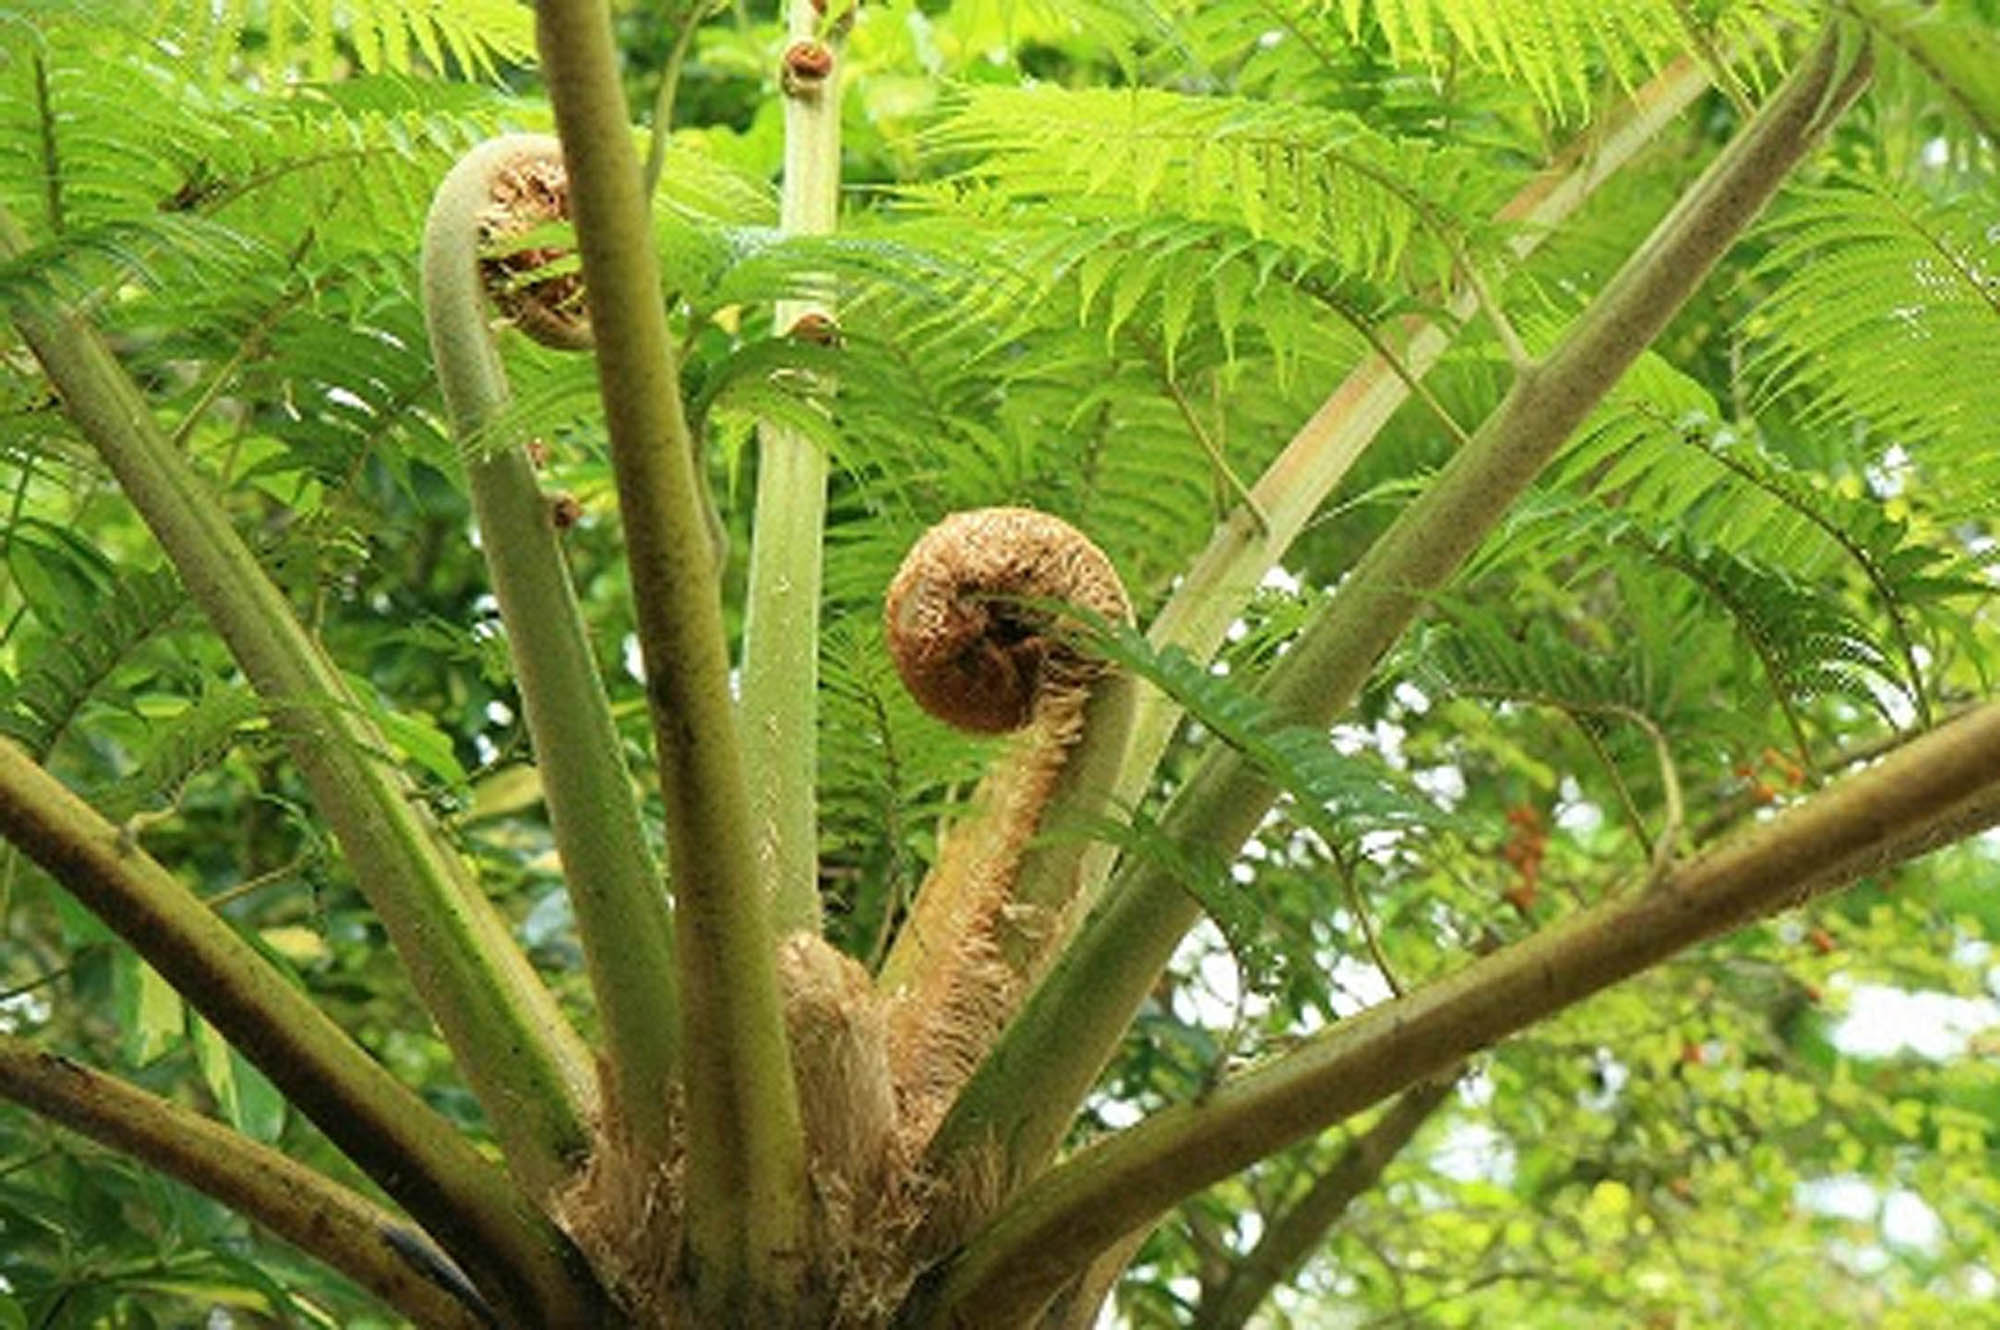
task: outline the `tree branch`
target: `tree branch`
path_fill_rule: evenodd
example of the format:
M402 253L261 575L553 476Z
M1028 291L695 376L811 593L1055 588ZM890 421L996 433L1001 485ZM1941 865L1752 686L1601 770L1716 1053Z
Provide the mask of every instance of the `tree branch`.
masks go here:
M1594 405L1664 326L1831 120L1866 84L1868 62L1846 63L1837 36L1830 32L1766 107L1683 196L1540 366L1522 375L1490 418L1372 547L1311 624L1260 684L1259 693L1285 722L1324 727L1355 697L1379 658L1436 589L1444 584ZM953 1157L998 1148L1003 1157L989 1165L1014 1184L1040 1169L1199 908L1166 864L1131 860L967 1086L930 1147L932 1163L948 1168ZM1180 843L1232 855L1261 820L1276 791L1242 755L1220 747L1202 762L1161 819L1163 833Z
M1220 1086L1200 1102L1177 1105L1089 1148L1024 1188L934 1282L936 1301L908 1324L969 1328L1007 1326L1033 1310L1101 1248L1180 1199L1301 1136L1322 1129L1511 1034L1707 939L1828 892L1869 870L1931 849L1941 833L1962 833L1969 818L2000 815L2000 702L1930 734L1674 872L1653 889L1624 895L1577 914L1401 999L1383 1003L1324 1032L1289 1054Z
M622 745L549 508L520 442L510 439L466 463L482 549L496 592L568 893L574 907L604 1034L618 1124L643 1165L661 1166L669 1156L678 1064L676 976L671 908L662 874L647 843ZM546 135L511 135L478 146L457 164L438 188L426 227L423 260L424 302L433 355L456 437L468 442L500 413L511 394L491 333L478 271L480 216L492 207L495 178L511 167L560 160L560 143Z
M485 1330L494 1324L495 1312L448 1259L398 1216L270 1148L240 1136L205 1117L12 1036L0 1035L0 1096L33 1109L58 1124L132 1156L212 1196L360 1284L394 1310L422 1325L445 1330Z
M688 1251L700 1310L708 1324L779 1324L796 1297L807 1254L807 1201L804 1139L779 1000L770 901L757 866L744 767L733 715L719 588L661 295L658 268L604 0L539 0L536 13L544 70L563 143L597 357L658 754L676 902L688 1156L685 1199Z
M594 1110L588 1055L501 920L428 816L411 799L407 781L382 755L389 747L352 698L342 677L307 632L199 476L161 431L140 391L93 330L69 313L21 306L12 318L60 394L65 411L106 462L291 742L291 752L370 902L490 1118L513 1168L537 1191L556 1186L588 1148L586 1122ZM0 258L22 253L27 241L11 217L0 209Z
M201 901L14 745L0 740L0 832L129 943L336 1144L443 1244L493 1302L526 1323L587 1327L601 1311L590 1276L574 1267L574 1251L510 1181L439 1116L350 1041L344 1032Z

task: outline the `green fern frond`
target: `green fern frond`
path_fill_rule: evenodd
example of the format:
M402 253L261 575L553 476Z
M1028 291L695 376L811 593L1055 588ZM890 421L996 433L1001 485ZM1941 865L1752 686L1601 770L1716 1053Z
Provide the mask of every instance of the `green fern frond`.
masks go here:
M271 333L269 352L246 368L243 384L259 400L284 401L287 407L258 420L259 434L284 445L241 473L239 479L251 481L268 472L305 472L332 486L348 483L362 460L373 454L398 457L403 468L416 458L447 468L455 450L431 410L436 387L418 312L406 297L387 304L370 298L367 292L332 287L308 314L282 321ZM382 447L393 438L396 449Z
M1215 672L1178 647L1155 648L1137 628L1100 622L1088 625L1088 640L1093 650L1158 687L1184 709L1191 720L1244 756L1288 797L1291 814L1335 848L1348 845L1364 832L1413 827L1439 828L1449 823L1449 815L1435 802L1405 783L1376 758L1337 750L1322 728L1283 723L1260 697L1234 678Z
M1406 653L1408 678L1429 695L1464 694L1538 702L1582 714L1605 714L1624 710L1669 725L1676 710L1675 692L1683 681L1668 662L1646 659L1637 636L1621 634L1614 640L1590 640L1574 626L1548 616L1504 617L1469 600L1445 598L1438 603L1439 619L1428 625Z
M921 711L897 678L882 636L878 612L873 605L832 619L823 635L820 662L822 723L818 751L822 858L832 901L843 917L848 948L863 957L878 953L887 928L909 900L937 851L934 832L941 819L964 801L994 748L993 742L946 727Z
M1595 86L1606 78L1627 85L1683 53L1716 65L1748 52L1776 53L1787 25L1815 25L1823 16L1806 0L1762 0L1694 6L1672 0L1623 0L1616 4L1578 0L1323 0L1311 7L1328 16L1337 10L1342 27L1354 38L1380 33L1393 59L1414 64L1440 77L1462 60L1526 87L1547 110L1565 118L1587 113Z
M1784 717L1803 753L1802 709L1820 698L1856 702L1897 722L1896 709L1925 697L1903 618L1886 615L1842 578L1803 575L1754 548L1738 550L1708 541L1690 524L1603 502L1546 494L1523 505L1474 573L1494 577L1509 569L1560 569L1591 622L1630 634L1629 617L1646 603L1679 604L1672 586L1658 583L1657 574L1671 574L1701 613L1732 625L1732 636L1717 643L1692 622L1646 640L1646 654L1628 667L1655 684L1688 691L1625 694L1603 691L1620 676L1561 672L1564 654L1553 646L1545 663L1528 653L1493 678L1498 688L1555 701L1567 698L1607 701L1642 712L1677 730L1702 719L1675 713L1674 706L1711 704L1693 682L1704 678L1721 690L1712 656L1738 649ZM1927 556L1896 555L1882 565L1901 607L1919 604L1926 597ZM1653 585L1636 585L1609 610L1594 587L1622 585L1648 566L1657 572ZM1590 651L1616 656L1634 642L1612 640L1593 630ZM1553 673L1525 675L1519 671L1546 663ZM1505 662L1493 656L1473 662L1489 669ZM1508 634L1520 639L1526 630L1509 627Z
M1167 32L1155 5L1145 0L967 0L953 4L940 16L944 39L969 51L1014 50L1028 44L1081 48L1105 53L1127 68L1136 47L1165 39Z
M1232 878L1229 861L1209 847L1185 844L1166 834L1155 820L1142 812L1126 820L1101 819L1084 828L1091 837L1116 847L1125 858L1158 866L1197 904L1216 927L1239 969L1242 991L1268 996L1282 989L1298 971L1310 972L1316 963L1308 950L1295 946L1291 934L1277 927L1267 902Z
M985 191L1022 203L1067 200L1078 214L1112 220L1164 215L1234 225L1253 237L1279 240L1361 276L1407 279L1420 286L1448 276L1462 240L1488 211L1494 181L1465 150L1388 138L1346 113L1242 98L1190 96L1154 89L1072 91L1044 88L974 88L932 137L936 152L978 155L962 174Z
M1751 281L1770 285L1743 326L1757 349L1744 369L1760 411L1781 404L1793 410L1805 426L1864 425L1880 439L1902 441L1945 508L1962 513L1989 507L2000 473L1991 444L1991 423L2000 417L2000 244L1988 202L1972 196L1933 202L1905 186L1852 174L1828 186L1797 191L1764 230L1772 245Z
M151 744L132 771L91 794L91 802L110 820L121 823L157 804L175 804L189 781L239 748L254 731L268 731L263 702L245 686L213 686L178 714L156 720L150 731Z
M227 284L273 264L274 256L255 240L205 218L161 215L100 221L76 226L0 265L0 309L37 305L98 303L109 288L126 282L149 288L201 289L203 282Z
M143 229L204 222L265 243L274 253L290 252L308 226L322 249L381 248L385 235L406 233L421 222L434 181L453 157L492 125L495 99L487 93L396 78L360 78L312 88L205 85L189 64L130 34L58 23L41 34L32 57L0 62L0 198L40 239L111 223Z
M1652 538L1630 529L1621 538L1631 547L1689 579L1734 621L1765 676L1772 694L1787 713L1803 756L1811 755L1795 713L1796 705L1818 697L1839 697L1862 704L1895 721L1882 695L1899 691L1898 671L1868 625L1824 588L1803 583L1749 558L1683 537Z
M1932 710L1918 648L1934 648L1945 619L1961 614L1960 598L1984 594L1987 588L1961 547L1944 537L1936 523L1917 520L1907 505L1873 490L1857 473L1835 478L1803 470L1760 442L1712 423L1713 404L1689 381L1650 354L1552 469L1553 488L1593 497L1662 539L1669 531L1779 571L1796 582L1850 588L1847 597L1884 621L1883 642L1901 663L1898 673L1924 719ZM1574 553L1559 536L1543 553L1554 558Z
M457 71L481 78L492 78L502 65L529 62L534 54L531 14L523 7L505 0L430 0L417 6L374 0L232 0L226 4L201 3L197 0L156 0L152 36L218 73L241 61L278 76L296 69L313 79L326 79L352 67L367 72Z
M188 601L171 569L121 573L111 584L106 595L87 611L70 617L67 630L36 651L32 665L22 673L5 712L0 714L0 729L39 759L46 756L84 705L134 649L170 624Z

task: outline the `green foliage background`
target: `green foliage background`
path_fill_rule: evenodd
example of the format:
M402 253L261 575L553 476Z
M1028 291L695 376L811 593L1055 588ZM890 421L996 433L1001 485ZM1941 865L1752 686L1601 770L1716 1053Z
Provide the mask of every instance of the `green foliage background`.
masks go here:
M863 6L849 44L843 232L789 241L773 231L781 135L770 6L661 3L620 13L631 99L649 105L680 24L700 22L678 95L657 233L739 594L759 413L811 428L834 458L823 668L823 882L838 941L872 958L988 753L917 713L881 657L877 601L909 540L949 509L1027 501L1076 521L1112 554L1147 617L1221 515L1350 366L1469 263L1487 272L1530 346L1553 335L1740 121L1739 95L1772 81L1814 6L1782 3L893 2ZM1270 734L1240 686L1506 386L1503 344L1477 319L1268 582L1215 667L1118 647L1191 707L1163 782L1218 741L1251 746L1289 797L1205 902L1219 923L1189 944L1092 1108L1101 1124L1203 1092L1217 1074L1379 997L1378 958L1411 985L1608 892L1638 889L1663 835L1684 851L1805 792L1829 770L1992 692L2000 408L2000 222L1992 129L1894 47L1869 98L1578 437L1331 737ZM0 198L34 233L33 252L0 267L0 304L53 290L85 304L343 667L586 1030L588 993L423 341L413 266L428 191L456 153L498 127L544 127L524 9L483 0L431 6L229 4L0 7ZM1883 987L1990 1002L2000 905L1990 836L1689 956L1482 1057L1473 1074L1265 1314L1301 1326L1927 1326L1982 1318L2000 1279L2000 1044L1976 1031L1941 1056L1844 1052L1838 1030ZM0 725L178 871L398 1073L474 1134L485 1130L244 686L17 342L0 342ZM0 1328L214 1324L385 1325L352 1289L200 1198L15 1110L0 1111ZM0 869L0 1021L365 1184L142 964L11 851ZM571 560L636 755L646 739L590 367L508 339L518 414L548 445L547 485L582 500ZM1594 112L1675 59L1723 54L1733 72L1524 266L1491 216ZM1332 1132L1198 1198L1148 1240L1117 1298L1134 1324L1183 1324L1344 1141ZM837 281L845 343L831 352L772 338L767 310L805 271ZM829 417L786 386L831 362L842 388ZM2000 14L1969 0L1945 15L1989 40ZM1150 800L1119 831L1135 853L1148 847ZM1371 957L1354 911L1362 899L1383 947ZM1869 1205L1831 1213L1834 1182ZM1884 1227L1881 1205L1934 1223Z

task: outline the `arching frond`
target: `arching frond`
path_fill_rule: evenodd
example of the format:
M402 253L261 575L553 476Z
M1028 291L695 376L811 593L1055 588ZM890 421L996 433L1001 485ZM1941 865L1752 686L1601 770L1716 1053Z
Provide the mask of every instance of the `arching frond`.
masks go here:
M7 709L0 713L0 730L38 758L46 756L75 716L132 650L170 623L187 602L177 577L168 569L120 575L94 609L74 617L68 631L44 644L15 684Z
M1882 706L1880 689L1894 687L1897 672L1868 625L1825 588L1800 582L1755 560L1696 543L1688 538L1657 540L1629 537L1635 548L1689 578L1734 620L1781 704L1834 694L1878 708Z
M1295 6L1339 21L1351 37L1380 33L1393 59L1416 64L1441 76L1457 61L1468 61L1527 87L1547 109L1561 116L1586 112L1595 86L1605 76L1626 84L1676 55L1687 54L1719 66L1745 53L1775 51L1786 24L1816 24L1823 16L1803 0L1766 0L1694 6L1670 0L1625 0L1613 5L1581 0L1328 0Z
M1465 150L1388 138L1348 114L1293 104L1239 98L1192 96L1152 89L1070 91L1044 88L974 88L933 137L937 151L980 154L963 176L997 197L1018 201L1070 200L1073 211L1107 220L1177 217L1230 224L1255 238L1281 241L1358 276L1402 276L1420 285L1447 275L1464 236L1489 212L1494 182Z
M2000 458L1991 446L1993 422L2000 419L2000 234L1990 201L1971 196L1934 202L1905 187L1852 173L1824 187L1796 191L1765 230L1773 245L1752 279L1772 285L1744 322L1756 350L1745 371L1759 407L1782 403L1808 426L1865 426L1883 449L1897 443L1906 448L1946 510L1987 512L2000 481Z
M242 61L278 78L295 69L314 79L325 79L352 67L368 72L408 73L418 67L491 78L501 65L530 60L534 49L530 11L507 0L433 0L413 5L374 0L236 0L223 4L195 0L154 0L151 32L163 47L220 72Z

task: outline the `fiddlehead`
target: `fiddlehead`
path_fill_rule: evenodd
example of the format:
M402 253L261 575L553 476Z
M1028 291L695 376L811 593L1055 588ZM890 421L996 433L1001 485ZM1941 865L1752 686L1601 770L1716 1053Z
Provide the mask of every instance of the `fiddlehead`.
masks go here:
M906 1138L921 1144L1015 1005L1055 938L1076 892L1083 843L1079 837L1033 844L1044 824L1098 815L1129 726L1130 689L1107 664L1087 651L1061 609L1071 605L1102 621L1129 622L1130 601L1109 559L1083 534L1059 518L1024 508L1002 507L952 514L916 542L889 588L885 608L887 642L904 683L927 710L958 727L985 733L1019 731L1019 737L981 783L974 815L952 829L882 970L881 985L891 1001L891 1050Z
M494 160L484 165L486 203L477 213L478 269L487 294L499 312L537 343L559 350L587 349L594 343L574 250L551 245L546 232L569 221L568 178L556 141L545 136L519 135L498 140Z
M1064 707L1104 673L1103 662L1080 652L1059 634L1050 602L1071 603L1107 621L1129 620L1130 602L1111 562L1086 536L1062 520L1028 508L998 507L952 514L925 533L909 552L890 587L885 612L888 644L904 684L929 712L960 728L993 734L1027 726L1037 707Z

